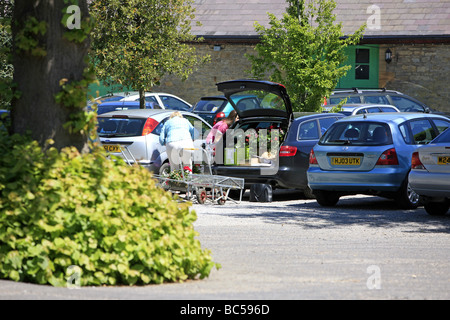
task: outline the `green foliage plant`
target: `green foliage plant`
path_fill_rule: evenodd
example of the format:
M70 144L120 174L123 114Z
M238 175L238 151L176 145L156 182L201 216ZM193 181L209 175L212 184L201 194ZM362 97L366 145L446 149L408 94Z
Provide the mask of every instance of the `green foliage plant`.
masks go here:
M96 23L91 35L92 41L92 49L91 58L96 70L97 77L107 85L119 84L126 88L132 88L140 93L141 108L145 108L144 99L144 91L151 91L152 87L159 84L162 77L167 74L173 74L179 76L182 80L186 80L196 67L208 61L210 56L199 57L196 53L196 48L190 44L201 41L190 33L192 20L194 16L193 0L96 0L91 3L90 12Z
M68 286L73 265L80 271L79 280L80 286L157 284L165 282L174 282L207 277L213 267L221 267L212 261L209 250L201 248L193 223L197 217L195 211L190 210L190 203L177 202L171 194L155 186L155 181L148 171L138 166L128 166L118 158L111 161L100 148L94 148L91 153L82 154L73 147L59 151L52 147L52 141L48 141L47 147L43 148L35 141L20 135L9 136L0 131L0 246L0 278L17 281L58 286Z
M345 36L342 31L342 23L337 23L335 14L333 14L336 4L334 0L286 0L289 4L287 11L281 19L269 13L270 24L267 28L256 22L255 27L262 40L256 47L256 55L250 54L246 55L252 64L251 73L256 78L268 78L272 81L282 83L286 86L292 101L294 111L298 112L319 111L323 98L329 95L336 86L338 81L351 67L344 65L346 58L344 51L346 46L357 44L363 35L365 25L361 26L354 34Z

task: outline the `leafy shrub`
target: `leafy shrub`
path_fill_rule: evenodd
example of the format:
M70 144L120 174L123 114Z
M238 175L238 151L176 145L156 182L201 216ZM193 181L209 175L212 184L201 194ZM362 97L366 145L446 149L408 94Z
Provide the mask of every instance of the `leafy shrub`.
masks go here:
M80 285L137 285L153 283L172 282L207 277L213 267L220 268L212 261L209 251L202 249L193 226L197 216L188 203L178 203L171 194L156 187L150 172L140 167L129 167L121 159L109 160L103 151L96 149L90 154L80 155L76 149L67 148L60 152L50 147L45 151L35 142L18 135L10 137L0 133L0 278L18 281L65 286L72 266L78 266L82 272L80 276Z

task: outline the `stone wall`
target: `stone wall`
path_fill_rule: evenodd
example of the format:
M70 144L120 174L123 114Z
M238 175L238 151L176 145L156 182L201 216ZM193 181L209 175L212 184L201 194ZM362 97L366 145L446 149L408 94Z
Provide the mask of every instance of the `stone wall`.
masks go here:
M446 44L423 44L407 45L395 44L397 45L380 46L380 87L385 87L388 89L396 90L411 96L423 102L431 108L442 111L450 111L450 76L450 45ZM384 53L388 46L393 53L393 61L388 65L384 60Z
M193 104L194 104L203 96L218 95L222 94L217 90L216 83L223 81L247 78L251 77L247 72L251 69L251 62L243 55L254 53L254 46L243 44L222 44L220 51L214 51L214 45L201 44L196 46L198 55L210 55L211 61L196 71L184 82L173 76L167 76L162 79L160 86L154 87L153 91L170 93L178 96Z
M397 90L422 101L430 107L442 111L450 111L450 44L418 44L414 45L394 44L392 45L380 45L380 68L379 85L388 89ZM214 51L213 45L200 44L197 52L202 55L207 54L211 55L211 62L202 67L191 75L184 83L172 76L163 78L161 86L155 87L153 91L167 92L177 95L194 105L202 96L221 94L217 90L215 83L222 81L246 78L251 77L247 72L251 69L251 64L243 54L254 54L254 45L246 44L224 44L221 51ZM392 62L388 65L384 60L384 52L389 46L394 56Z

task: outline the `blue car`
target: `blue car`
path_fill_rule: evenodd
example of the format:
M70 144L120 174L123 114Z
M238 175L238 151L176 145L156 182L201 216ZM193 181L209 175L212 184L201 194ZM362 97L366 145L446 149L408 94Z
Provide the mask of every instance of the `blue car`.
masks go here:
M319 204L323 206L334 206L343 195L362 194L375 195L395 199L397 204L403 209L413 209L419 207L419 197L412 189L409 184L408 175L411 168L411 160L413 152L421 146L430 142L450 126L450 118L434 114L416 113L380 113L354 116L345 118L334 123L311 151L307 175L309 185Z

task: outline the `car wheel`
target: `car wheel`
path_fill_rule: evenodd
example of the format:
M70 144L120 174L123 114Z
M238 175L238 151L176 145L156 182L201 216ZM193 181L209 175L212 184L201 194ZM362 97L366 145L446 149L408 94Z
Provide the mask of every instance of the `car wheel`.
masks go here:
M448 211L450 207L450 204L447 202L429 202L424 205L426 211L429 215L436 216L441 216L445 215Z
M314 189L313 194L315 197L317 202L322 206L328 207L336 205L339 200L340 196L338 195L334 192L330 191L319 190L315 190Z
M162 176L168 176L171 170L170 169L170 164L167 162L166 162L160 167L159 171L159 175Z
M396 200L399 206L403 209L415 209L419 206L420 202L420 197L411 187L409 183L407 178L400 189L397 195Z

